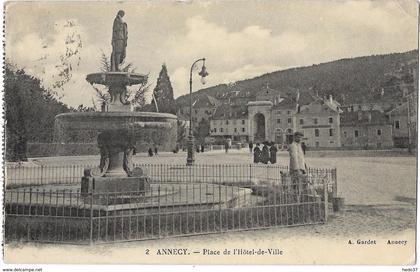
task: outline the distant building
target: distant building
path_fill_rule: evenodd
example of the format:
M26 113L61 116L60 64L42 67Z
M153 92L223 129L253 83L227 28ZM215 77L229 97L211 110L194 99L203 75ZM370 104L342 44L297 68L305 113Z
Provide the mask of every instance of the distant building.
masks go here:
M221 142L227 139L231 139L237 142L248 142L249 138L249 124L247 106L239 106L227 104L221 104L216 110L212 119L210 122L210 135L216 139L216 141Z
M371 111L343 112L341 116L341 142L343 147L356 148L389 148L393 146L392 125L385 114L377 110L373 110Z
M293 100L288 98L284 98L283 100L272 108L272 115L271 126L273 129L274 137L274 141L279 144L283 144L291 142L293 138L293 134L296 128L296 116L295 116L297 108L297 103Z
M296 116L296 129L304 134L303 140L308 147L323 148L334 148L341 147L340 120L340 115L342 112L340 105L337 101L333 100L332 95L327 99L321 99L319 98L312 102L306 105L299 106Z
M258 101L269 101L273 103L273 105L277 105L279 103L284 99L284 95L282 96L280 91L272 89L268 85L258 92L256 94L255 100Z
M193 128L198 125L201 120L210 121L217 107L221 102L211 96L207 95L202 95L197 98L193 101L192 108L193 112L192 117L193 124ZM190 109L189 105L178 108L177 115L180 120L188 120L189 122L190 116Z
M251 101L246 104L241 106L224 103L217 108L213 117L210 123L210 135L218 140L229 139L236 141L245 142L250 141L254 142L273 141L279 144L291 143L293 137L293 133L298 130L304 133L304 140L307 146L312 147L341 147L340 120L340 110L338 102L331 97L327 99L322 99L308 92L304 92L296 97L290 98L280 96L278 91L267 88L263 88L256 96L257 101ZM299 101L305 101L306 105L299 105Z
M408 104L409 103L405 103L391 110L386 113L390 122L392 125L392 136L395 147L407 147L409 140L409 131L408 127L410 118L409 119Z

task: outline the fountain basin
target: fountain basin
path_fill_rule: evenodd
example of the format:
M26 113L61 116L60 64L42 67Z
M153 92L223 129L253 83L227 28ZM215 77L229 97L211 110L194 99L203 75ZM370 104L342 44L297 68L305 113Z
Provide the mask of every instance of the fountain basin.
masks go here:
M100 72L96 73L92 73L87 75L86 80L91 84L99 84L107 86L120 85L124 86L128 86L142 84L147 80L147 76L145 75L135 73L123 72Z
M97 139L99 134L107 130L126 130L133 134L135 139L135 147L138 152L145 152L147 149L156 145L160 151L171 151L176 147L177 133L177 117L171 114L147 112L73 112L60 114L55 117L55 132L54 139L58 144L57 151L58 155L78 155L99 154Z

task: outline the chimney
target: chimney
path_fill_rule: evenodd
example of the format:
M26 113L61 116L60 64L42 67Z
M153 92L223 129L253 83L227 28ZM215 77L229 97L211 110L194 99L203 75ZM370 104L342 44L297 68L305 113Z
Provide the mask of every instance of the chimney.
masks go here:
M329 95L329 101L332 105L333 102L333 98L332 95Z

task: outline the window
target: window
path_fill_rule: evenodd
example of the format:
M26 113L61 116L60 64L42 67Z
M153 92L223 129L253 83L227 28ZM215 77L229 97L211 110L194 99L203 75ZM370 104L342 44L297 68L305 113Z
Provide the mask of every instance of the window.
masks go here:
M281 119L277 119L277 124L280 124L281 123Z
M377 143L377 148L381 148L382 147L381 143Z
M333 118L331 117L330 116L328 120L331 125L333 122Z
M226 125L230 124L229 123L228 119L227 121L226 119Z
M379 129L378 128L377 133L378 136L382 135L382 131L383 130Z
M400 121L399 120L397 121L394 122L395 129L400 129Z
M288 109L287 114L290 115L291 113L290 109L289 111Z
M315 142L315 146L318 147L319 147L319 142Z
M329 129L329 133L330 137L333 136L333 129Z
M354 135L356 138L360 135L359 134L358 130L356 130L354 131Z
M237 133L237 128L234 128L234 132Z
M304 123L304 119L300 119L299 123L300 121L300 125L303 125Z
M346 139L347 136L347 132L345 130L344 132L344 136Z
M245 128L243 126L242 131L243 132L245 132Z
M318 119L316 118L313 119L314 124L318 124Z
M352 106L350 108L352 113L354 111L354 107Z
M223 132L223 128L220 128L220 132L222 133Z
M277 114L282 114L282 112L283 111L279 110L278 109Z
M242 120L242 124L244 125L245 124L245 120Z
M319 129L315 129L315 137L319 137Z
M288 118L287 121L289 124L292 122L292 118Z

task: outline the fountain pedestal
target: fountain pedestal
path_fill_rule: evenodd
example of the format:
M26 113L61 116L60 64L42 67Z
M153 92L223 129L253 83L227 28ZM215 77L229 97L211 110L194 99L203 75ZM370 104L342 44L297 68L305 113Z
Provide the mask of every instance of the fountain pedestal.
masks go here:
M91 170L86 170L82 178L81 191L84 196L90 193L100 194L117 193L121 196L134 193L143 193L150 188L149 178L143 173L142 169L138 168L133 169L131 158L135 143L135 137L131 135L128 129L119 129L115 130L106 130L98 135L98 145L101 151L101 159L99 167L101 174L100 176L94 176Z

